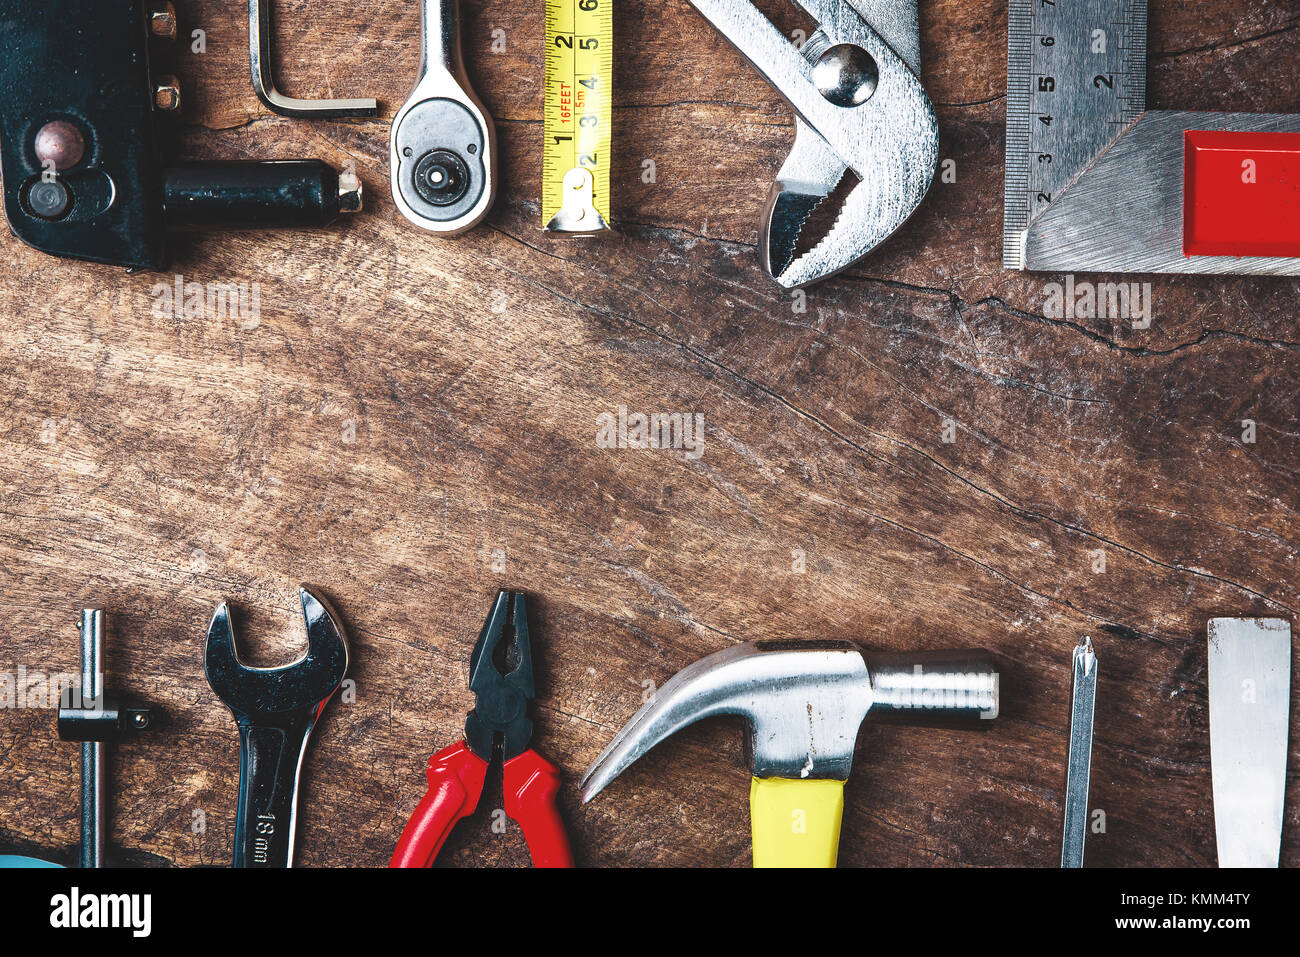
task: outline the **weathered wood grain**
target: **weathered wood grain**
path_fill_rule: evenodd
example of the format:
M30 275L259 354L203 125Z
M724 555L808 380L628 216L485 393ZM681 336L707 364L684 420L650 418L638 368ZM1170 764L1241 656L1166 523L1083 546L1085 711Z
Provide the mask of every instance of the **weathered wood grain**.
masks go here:
M1000 270L1005 4L956 0L922 3L924 73L956 171L896 238L851 272L809 290L805 312L761 274L755 250L760 205L793 135L789 110L685 2L620 2L614 234L575 240L543 235L539 228L542 5L465 0L464 43L471 77L499 126L502 192L486 226L450 241L408 229L387 200L387 124L410 88L417 56L417 4L280 2L281 87L296 95L375 95L385 107L376 121L292 122L267 114L252 95L240 5L204 0L183 5L206 32L207 53L181 58L189 156L351 159L368 189L367 212L331 231L207 235L188 242L174 269L193 282L259 282L261 320L161 318L153 313L155 277L56 261L0 236L0 671L77 671L76 609L97 603L110 609L112 682L167 708L168 726L115 756L113 838L131 864L214 865L230 860L237 767L235 727L202 678L201 643L212 607L228 596L259 661L285 660L302 639L293 586L308 580L328 593L351 626L356 697L327 709L306 762L300 863L382 866L423 790L426 756L462 734L469 650L496 588L533 591L540 691L536 745L565 771L564 808L581 865L747 864L747 781L735 722L704 722L655 749L587 808L577 806L576 780L650 688L700 656L749 637L850 637L878 649L988 646L1005 661L1003 721L990 733L866 728L849 788L841 860L848 865L1057 864L1071 647L1092 633L1102 662L1092 804L1107 811L1108 833L1089 839L1089 863L1120 866L1214 864L1203 628L1212 615L1296 615L1300 380L1295 279L1151 278L1152 324L1044 317L1045 277ZM1260 0L1152 2L1151 105L1300 112L1300 5ZM0 711L0 847L68 856L77 828L76 748L56 742L50 711ZM622 405L633 411L703 413L704 455L597 448L597 417ZM522 865L529 859L518 830L491 831L495 795L444 852L449 864ZM1300 864L1300 807L1292 770L1282 859ZM1241 442L1243 418L1258 422L1256 443Z

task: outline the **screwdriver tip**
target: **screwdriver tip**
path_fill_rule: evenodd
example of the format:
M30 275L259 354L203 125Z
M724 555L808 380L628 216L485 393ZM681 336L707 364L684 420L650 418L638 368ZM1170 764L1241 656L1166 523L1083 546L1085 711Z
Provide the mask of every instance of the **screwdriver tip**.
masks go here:
M1081 638L1073 653L1073 661L1076 669L1086 675L1090 673L1096 665L1097 659L1091 637L1086 635Z

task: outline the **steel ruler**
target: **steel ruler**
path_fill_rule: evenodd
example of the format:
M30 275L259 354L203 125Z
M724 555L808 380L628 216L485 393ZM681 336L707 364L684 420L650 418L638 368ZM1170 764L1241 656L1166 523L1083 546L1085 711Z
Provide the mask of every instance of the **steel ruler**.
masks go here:
M545 60L543 182L542 214L545 227L549 231L588 232L610 228L610 169L612 161L613 0L545 0Z
M1009 0L1003 268L1027 270L1300 274L1300 198L1292 185L1300 168L1300 117L1281 114L1212 113L1146 110L1147 0Z
M1004 208L1004 268L1023 269L1022 239L1030 222L1145 110L1147 0L1010 0Z

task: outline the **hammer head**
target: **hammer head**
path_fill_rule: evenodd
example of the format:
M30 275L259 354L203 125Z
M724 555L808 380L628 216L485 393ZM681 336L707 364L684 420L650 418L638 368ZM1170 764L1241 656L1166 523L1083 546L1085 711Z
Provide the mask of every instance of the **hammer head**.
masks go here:
M738 714L747 719L747 749L754 777L848 779L859 727L869 713L921 724L952 717L977 720L995 718L998 710L998 678L990 657L981 651L867 656L851 641L749 641L703 658L676 674L638 711L591 766L582 782L582 802L589 801L636 759L677 730L700 719L719 714Z

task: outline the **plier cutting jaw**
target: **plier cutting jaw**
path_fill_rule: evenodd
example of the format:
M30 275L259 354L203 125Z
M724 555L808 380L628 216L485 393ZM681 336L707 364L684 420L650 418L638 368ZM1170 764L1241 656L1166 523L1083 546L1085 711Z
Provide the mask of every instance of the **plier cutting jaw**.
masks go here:
M533 728L527 708L535 693L525 594L502 591L497 597L479 635L471 656L470 687L476 694L475 706L466 719L465 739L431 756L427 771L429 789L409 821L397 845L389 867L424 867L431 866L457 822L476 811L490 764L499 751L503 764L503 794L506 814L520 825L536 867L573 867L572 851L555 800L560 784L559 771L529 746Z
M748 0L690 0L693 4L763 75L797 112L795 142L771 189L762 220L760 250L765 271L787 289L803 286L846 269L890 236L921 205L938 165L938 129L933 107L920 82L917 0L796 0L817 22L817 28L799 49ZM857 180L846 196L837 219L820 241L796 256L800 235L813 210L835 190L847 172Z

